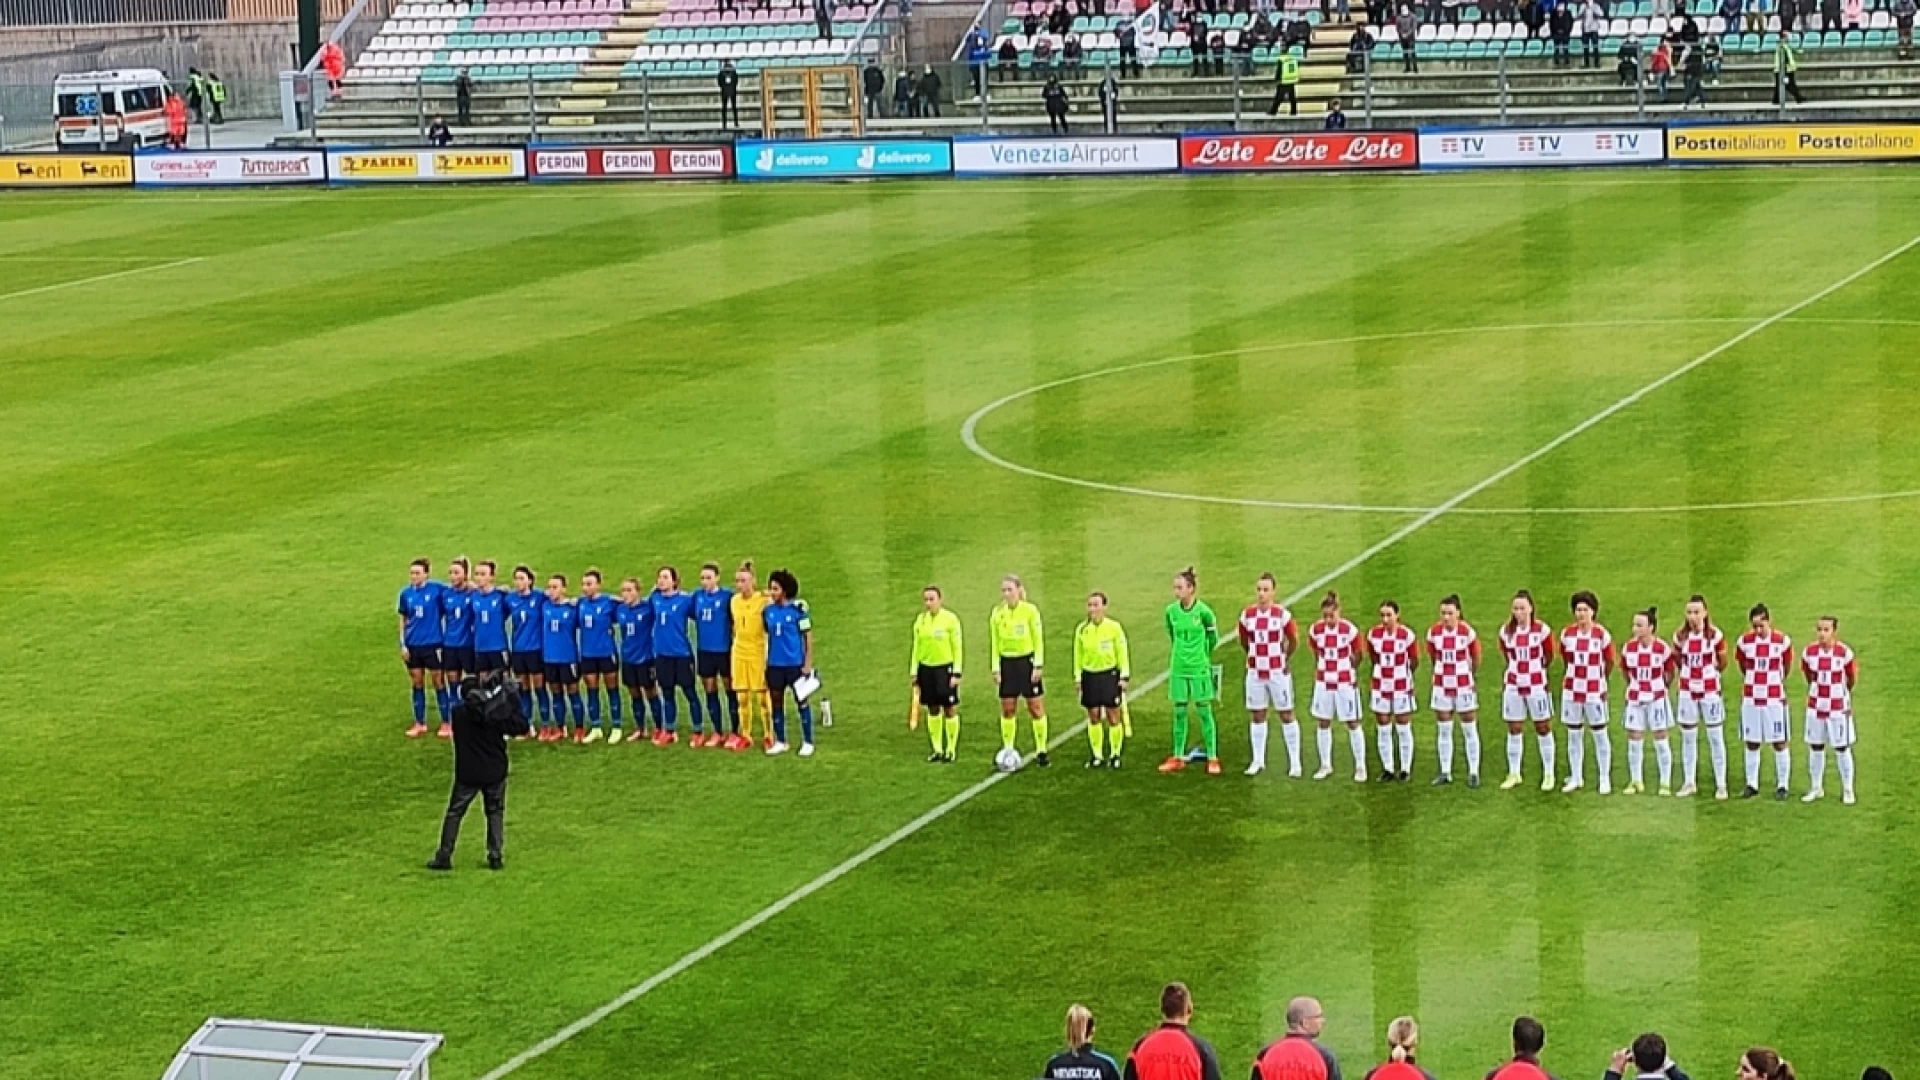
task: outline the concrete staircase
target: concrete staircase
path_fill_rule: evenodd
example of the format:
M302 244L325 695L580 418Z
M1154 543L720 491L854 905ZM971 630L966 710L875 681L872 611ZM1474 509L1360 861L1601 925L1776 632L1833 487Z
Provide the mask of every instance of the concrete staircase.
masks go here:
M582 65L580 76L555 103L559 113L548 120L549 125L568 127L593 127L598 114L610 107L609 97L619 90L622 69L666 6L668 0L625 0L625 8L616 27L607 31L603 41L595 47L590 59Z

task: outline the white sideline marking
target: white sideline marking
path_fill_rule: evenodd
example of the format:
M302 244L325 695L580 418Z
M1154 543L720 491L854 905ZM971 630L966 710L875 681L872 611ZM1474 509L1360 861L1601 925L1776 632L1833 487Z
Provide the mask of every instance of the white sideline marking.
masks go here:
M500 1080L559 1047L802 901L876 858L1014 774L993 773L961 791L727 930L619 995L484 1074L481 1080ZM1290 593L1283 602L1290 606L1365 563L1500 482L1608 418L1782 320L1844 288L1920 245L1918 235L1836 282L1758 322L1594 414L1520 458L1403 525L1349 559ZM1164 670L1128 691L1127 701L1135 700L1163 684L1170 674ZM1049 750L1079 736L1086 727L1083 719L1050 740Z
M203 261L203 257L191 257L166 263L105 273L89 277L39 286L0 295L0 301L15 299L122 278L135 275L156 272L193 264Z

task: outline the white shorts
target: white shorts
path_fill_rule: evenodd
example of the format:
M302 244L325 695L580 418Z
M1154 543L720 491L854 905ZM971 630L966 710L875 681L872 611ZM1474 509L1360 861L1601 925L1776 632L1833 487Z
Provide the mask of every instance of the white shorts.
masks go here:
M1724 702L1719 694L1712 694L1697 699L1682 693L1677 700L1676 717L1681 727L1692 727L1699 723L1712 727L1721 726L1725 720Z
M1571 727L1586 727L1601 728L1607 726L1609 720L1608 703L1605 698L1587 701L1583 703L1574 701L1571 696L1563 694L1562 705L1562 720L1565 725Z
M1450 693L1435 688L1430 692L1430 705L1433 711L1451 713L1477 713L1477 695L1474 688L1469 687Z
M1360 718L1359 698L1356 687L1331 688L1315 683L1311 705L1311 715L1317 720L1351 722L1357 722Z
M1804 716L1804 736L1807 744L1817 746L1831 746L1836 749L1845 749L1851 747L1854 741L1854 725L1851 713L1816 714L1810 710Z
M1623 725L1626 731L1664 733L1672 726L1672 719L1667 699L1663 697L1643 703L1627 703L1623 713Z
M1778 701L1762 704L1751 703L1743 701L1741 712L1741 733L1743 742L1754 743L1784 742L1790 737L1786 704Z
M1513 688L1506 688L1503 693L1503 719L1510 723L1518 723L1530 719L1537 722L1551 720L1553 715L1550 695L1543 690L1525 691Z
M1415 710L1415 699L1412 693L1393 693L1373 692L1370 696L1371 711L1377 716L1383 715L1394 716L1411 715Z
M1245 696L1246 708L1250 710L1262 710L1271 709L1283 712L1291 711L1294 707L1294 690L1289 674L1281 674L1263 677L1250 669L1245 675Z

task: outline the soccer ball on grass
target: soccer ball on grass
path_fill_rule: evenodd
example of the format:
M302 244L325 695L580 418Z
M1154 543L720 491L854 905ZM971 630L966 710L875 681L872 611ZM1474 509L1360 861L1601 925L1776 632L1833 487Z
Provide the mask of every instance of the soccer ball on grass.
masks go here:
M1017 750L1012 748L1004 748L994 757L994 764L997 770L1003 773L1011 773L1019 770L1023 763L1021 756Z

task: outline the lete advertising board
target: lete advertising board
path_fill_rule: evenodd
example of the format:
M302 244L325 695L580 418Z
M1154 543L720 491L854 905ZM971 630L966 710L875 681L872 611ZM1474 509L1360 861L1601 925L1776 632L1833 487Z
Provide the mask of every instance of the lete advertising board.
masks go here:
M959 176L1023 174L1108 174L1171 172L1179 168L1178 140L1172 137L1091 137L1083 138L959 138L953 142L953 170Z
M23 154L0 154L0 187L73 186L124 186L133 183L133 159L123 154L53 153L27 153Z
M1679 162L1881 161L1920 158L1920 125L1896 123L1761 123L1734 125L1680 125L1666 129L1669 159Z
M1250 171L1400 169L1415 168L1419 162L1419 141L1413 131L1337 131L1281 134L1252 134L1188 135L1180 139L1180 166L1189 171Z
M522 179L526 176L526 152L521 148L494 148L476 147L433 149L329 149L326 154L328 178L336 183L418 182L425 181L484 181Z
M1448 168L1655 164L1664 160L1664 133L1660 127L1617 127L1613 128L1514 128L1422 129L1419 135L1419 156L1421 169Z
M946 175L952 171L952 148L947 140L881 140L773 141L742 140L736 144L737 175L744 180Z
M134 182L141 186L197 185L261 185L323 182L326 178L325 154L319 151L217 150L192 152L159 151L137 154L134 159Z
M535 146L528 150L529 175L536 180L719 179L734 175L733 148L729 143L602 146Z

